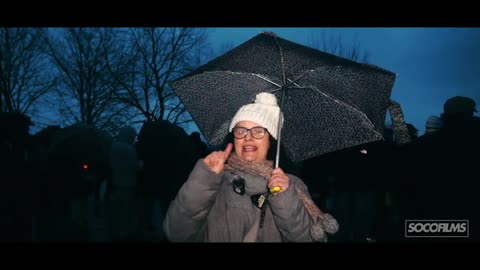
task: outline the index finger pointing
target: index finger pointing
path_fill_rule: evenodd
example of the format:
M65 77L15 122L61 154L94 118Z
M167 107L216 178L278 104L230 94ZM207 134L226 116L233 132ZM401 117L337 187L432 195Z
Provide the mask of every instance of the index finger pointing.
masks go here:
M226 148L224 152L224 159L227 160L233 148L233 147L232 143L229 143Z

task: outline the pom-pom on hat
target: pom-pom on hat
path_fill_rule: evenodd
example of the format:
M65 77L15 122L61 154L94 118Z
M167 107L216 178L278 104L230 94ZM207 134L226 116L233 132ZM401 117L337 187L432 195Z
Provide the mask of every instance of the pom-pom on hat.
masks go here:
M274 139L277 140L278 122L280 115L280 108L277 103L275 95L265 92L263 92L256 95L255 103L245 105L240 108L235 115L232 120L229 128L229 132L231 132L237 123L241 121L249 121L254 122L267 129ZM282 124L283 122L283 116L282 118Z

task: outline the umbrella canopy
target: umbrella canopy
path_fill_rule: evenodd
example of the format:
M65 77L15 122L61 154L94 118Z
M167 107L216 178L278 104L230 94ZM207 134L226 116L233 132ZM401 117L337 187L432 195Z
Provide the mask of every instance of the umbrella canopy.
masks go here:
M299 161L338 150L383 139L382 135L391 92L395 79L394 73L372 65L358 63L298 44L281 38L272 33L262 33L172 83L173 87L207 140L212 144L220 144L227 134L230 122L236 112L241 106L254 101L256 94L263 92L270 92L276 95L284 115L284 125L281 132L282 144L288 157L293 161Z

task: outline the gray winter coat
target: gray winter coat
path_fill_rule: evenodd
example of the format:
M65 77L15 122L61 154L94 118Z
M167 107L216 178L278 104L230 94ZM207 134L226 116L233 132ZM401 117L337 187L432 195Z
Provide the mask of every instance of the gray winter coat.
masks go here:
M234 173L245 179L245 194L241 195L234 192L231 182L234 176L231 172L225 171L218 175L210 171L201 158L196 164L188 179L181 188L176 197L172 202L164 219L163 227L168 240L175 242L193 242L197 241L208 242L241 242L254 223L257 207L253 204L250 196L267 192L266 180L261 177L240 172ZM294 187L298 186L309 196L306 185L297 177L287 174L290 180L289 187L286 191L270 197L263 228L259 229L257 242L311 242L310 229L312 221Z

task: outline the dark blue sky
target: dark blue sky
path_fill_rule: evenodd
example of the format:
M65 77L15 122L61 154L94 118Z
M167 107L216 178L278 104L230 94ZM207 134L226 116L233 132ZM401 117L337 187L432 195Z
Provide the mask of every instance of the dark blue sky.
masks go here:
M341 37L342 43L345 47L350 48L358 44L363 52L368 52L369 56L368 62L396 73L397 77L392 93L392 98L401 104L404 112L406 121L413 124L419 130L419 134L423 134L425 121L431 115L441 115L443 108L443 104L449 97L460 95L472 97L478 105L480 101L480 28L310 28L251 28L212 28L209 35L211 45L217 49L226 43L237 46L263 31L271 31L283 38L302 44L310 46L312 37L319 40L324 36L331 38ZM196 129L194 125L186 130L189 133ZM38 127L33 127L32 131L37 131ZM52 120L52 124L59 124Z
M210 35L212 46L221 46L224 42L229 42L236 46L246 41L263 31L271 31L283 38L309 46L312 35L318 39L322 38L322 32L328 37L336 37L341 36L342 42L346 47L352 47L355 42L359 44L361 50L369 53L368 62L397 73L397 78L392 93L392 98L401 104L404 112L406 121L413 124L419 130L419 134L423 134L425 121L431 115L440 115L443 110L443 104L449 97L460 95L472 97L478 105L480 101L480 28L215 28Z

